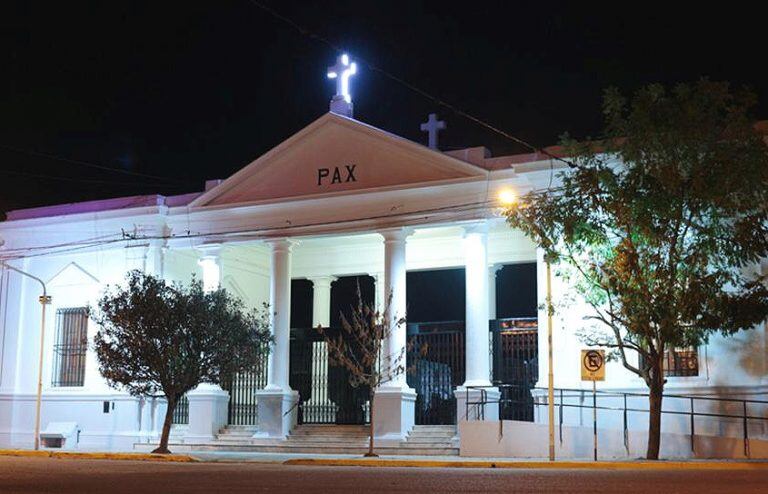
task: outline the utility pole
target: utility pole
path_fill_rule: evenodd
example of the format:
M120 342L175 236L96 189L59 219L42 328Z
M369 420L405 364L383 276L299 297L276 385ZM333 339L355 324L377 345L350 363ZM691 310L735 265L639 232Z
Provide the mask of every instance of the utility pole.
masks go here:
M46 306L50 304L52 299L47 293L47 289L45 284L40 278L12 266L3 261L0 261L0 266L4 267L36 281L42 286L42 295L39 296L38 300L41 305L40 349L39 350L38 375L36 402L34 442L34 449L39 451L40 443L41 400L42 396L42 379L43 369L45 336Z
M551 266L549 261L546 261L546 293L547 327L547 332L548 370L548 425L549 447L549 461L555 461L555 438L554 415L554 385L553 362L553 313L552 300L551 277Z

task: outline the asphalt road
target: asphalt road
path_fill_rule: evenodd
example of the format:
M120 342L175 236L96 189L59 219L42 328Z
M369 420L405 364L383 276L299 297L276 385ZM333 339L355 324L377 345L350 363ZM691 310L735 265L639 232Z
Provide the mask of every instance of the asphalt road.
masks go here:
M563 470L449 469L285 466L277 464L235 463L166 463L123 461L0 457L0 493L105 493L109 494L136 493L164 494L169 493L263 492L278 493L333 493L344 492L379 493L430 492L453 493L510 492L582 493L648 493L661 494L684 493L768 493L768 470L746 471L709 470L701 471Z

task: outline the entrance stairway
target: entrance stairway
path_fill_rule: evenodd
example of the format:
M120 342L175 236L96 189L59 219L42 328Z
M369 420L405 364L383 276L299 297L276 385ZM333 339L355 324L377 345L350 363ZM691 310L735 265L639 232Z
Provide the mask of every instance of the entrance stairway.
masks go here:
M364 454L368 448L368 426L358 425L301 425L296 427L285 441L258 439L252 437L257 430L256 426L228 426L222 429L214 440L203 444L170 444L169 448L174 452L195 451L248 452L314 454ZM378 446L374 443L375 453L382 455L446 455L455 456L459 454L458 442L453 439L456 434L456 425L416 425L405 440L394 446Z

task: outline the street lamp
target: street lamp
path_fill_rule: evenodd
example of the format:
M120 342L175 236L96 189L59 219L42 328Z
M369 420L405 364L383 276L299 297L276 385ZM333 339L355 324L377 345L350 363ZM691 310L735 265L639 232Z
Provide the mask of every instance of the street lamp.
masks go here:
M40 342L37 389L36 402L35 422L34 443L34 449L39 451L40 443L41 398L42 396L42 381L44 354L45 328L46 312L46 306L50 304L53 299L47 293L47 289L45 283L39 278L29 273L25 272L6 263L0 260L0 265L6 268L28 277L38 282L42 288L42 295L37 299L41 305L41 319Z

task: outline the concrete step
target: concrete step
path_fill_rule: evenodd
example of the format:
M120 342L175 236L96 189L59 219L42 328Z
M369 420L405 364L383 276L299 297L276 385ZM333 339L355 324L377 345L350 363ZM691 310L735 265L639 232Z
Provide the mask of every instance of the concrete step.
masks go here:
M319 436L311 436L297 437L289 436L287 441L291 443L302 444L309 442L328 443L351 443L368 442L368 436L354 437Z
M435 438L423 438L415 437L417 438L408 437L405 442L409 443L428 444L446 442L451 442L453 437Z
M287 445L255 445L251 444L229 445L219 445L210 443L202 444L179 444L173 443L168 445L170 450L179 453L197 451L255 452L272 453L278 453L329 454L327 453L360 455L367 452L367 446L337 447L331 452L327 446L298 447ZM382 455L410 455L427 456L431 455L458 456L459 448L454 447L438 448L393 447L375 447L375 453ZM156 445L142 443L134 445L134 450L145 452L151 451Z
M413 431L409 433L409 437L452 437L456 434L453 432L431 431Z
M435 432L451 432L455 433L457 429L455 425L415 425L412 431Z

